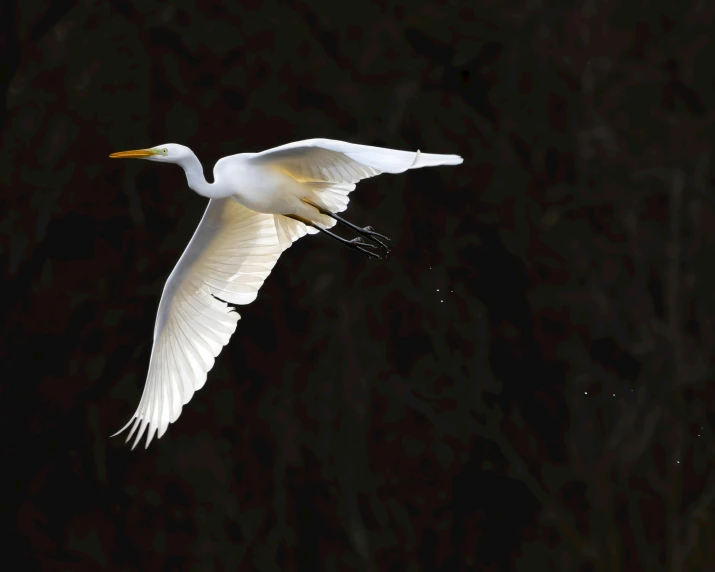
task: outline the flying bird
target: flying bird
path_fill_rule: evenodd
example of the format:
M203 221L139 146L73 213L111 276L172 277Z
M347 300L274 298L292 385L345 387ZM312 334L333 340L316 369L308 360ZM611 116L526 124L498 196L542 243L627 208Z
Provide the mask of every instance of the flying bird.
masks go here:
M388 251L387 238L368 226L360 228L337 215L347 208L350 193L359 181L382 173L401 173L409 169L463 163L460 156L403 151L324 139L310 139L280 146L258 153L242 153L221 158L214 166L214 183L206 182L200 161L187 146L169 143L150 148L112 153L110 158L135 158L164 163L174 163L184 168L189 188L210 200L197 229L164 286L157 314L147 378L139 406L129 421L116 435L131 427L126 442L136 433L132 450L146 431L146 448L155 435L160 438L179 416L183 407L204 384L217 356L235 331L240 316L230 304L243 305L251 303L283 251L300 237L321 232L370 257L378 257ZM329 230L338 223L350 228L360 236L349 240L341 237Z

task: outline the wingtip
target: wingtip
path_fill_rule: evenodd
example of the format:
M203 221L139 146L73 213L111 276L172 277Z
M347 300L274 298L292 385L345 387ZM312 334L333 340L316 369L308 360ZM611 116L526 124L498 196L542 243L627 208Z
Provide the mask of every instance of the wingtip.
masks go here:
M125 424L122 428L115 433L111 435L110 434L110 438L117 436L122 433L131 425L134 420L133 416L129 421L129 422Z
M148 449L149 445L153 440L158 430L157 428L153 426L149 426L146 436L145 447L145 449Z
M140 424L141 424L141 418L133 416L126 425L110 437L114 437L124 432L131 424L131 429L128 434L125 440L125 444L131 440ZM131 446L131 450L134 450L143 430L141 432L137 433L136 438L132 447Z

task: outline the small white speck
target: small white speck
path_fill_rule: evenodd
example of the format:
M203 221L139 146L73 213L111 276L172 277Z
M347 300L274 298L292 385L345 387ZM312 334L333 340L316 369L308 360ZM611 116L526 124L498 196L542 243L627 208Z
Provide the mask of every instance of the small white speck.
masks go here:
M438 292L439 292L439 289L435 290Z
M443 300L440 300L440 302L443 302Z
M615 396L615 393L612 395Z
M679 461L675 461L679 464L681 462Z
M583 393L587 395L587 392L585 392Z

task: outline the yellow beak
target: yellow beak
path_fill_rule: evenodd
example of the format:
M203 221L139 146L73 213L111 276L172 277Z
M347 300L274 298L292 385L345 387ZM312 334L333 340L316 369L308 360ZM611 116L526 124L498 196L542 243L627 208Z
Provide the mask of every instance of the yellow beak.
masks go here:
M111 158L144 158L149 157L157 153L150 149L142 149L140 150L134 150L124 151L113 153L108 156Z

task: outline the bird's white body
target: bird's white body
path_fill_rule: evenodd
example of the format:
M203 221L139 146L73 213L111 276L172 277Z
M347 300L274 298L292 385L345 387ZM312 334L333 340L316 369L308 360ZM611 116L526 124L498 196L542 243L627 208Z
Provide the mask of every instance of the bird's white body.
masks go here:
M145 388L138 408L129 422L120 432L132 425L127 441L137 429L134 447L148 427L146 447L156 433L160 438L196 390L202 387L217 355L233 333L240 317L228 303L243 305L251 302L283 251L300 237L334 227L336 220L332 215L346 210L349 195L359 180L382 173L399 173L411 168L461 164L462 158L455 155L425 154L360 145L325 139L313 139L280 146L261 153L244 153L221 158L214 167L214 183L205 181L201 164L192 151L183 145L167 144L149 149L116 153L112 157L131 157L179 164L185 171L190 189L210 199L205 213L191 240L168 279L161 297L154 333L154 341Z
M300 198L310 192L304 185L278 168L265 167L261 165L254 165L248 160L255 154L242 154L227 157L218 161L214 169L214 179L220 181L230 189L232 197L244 206L256 211L269 214L297 214L295 210L304 206Z

